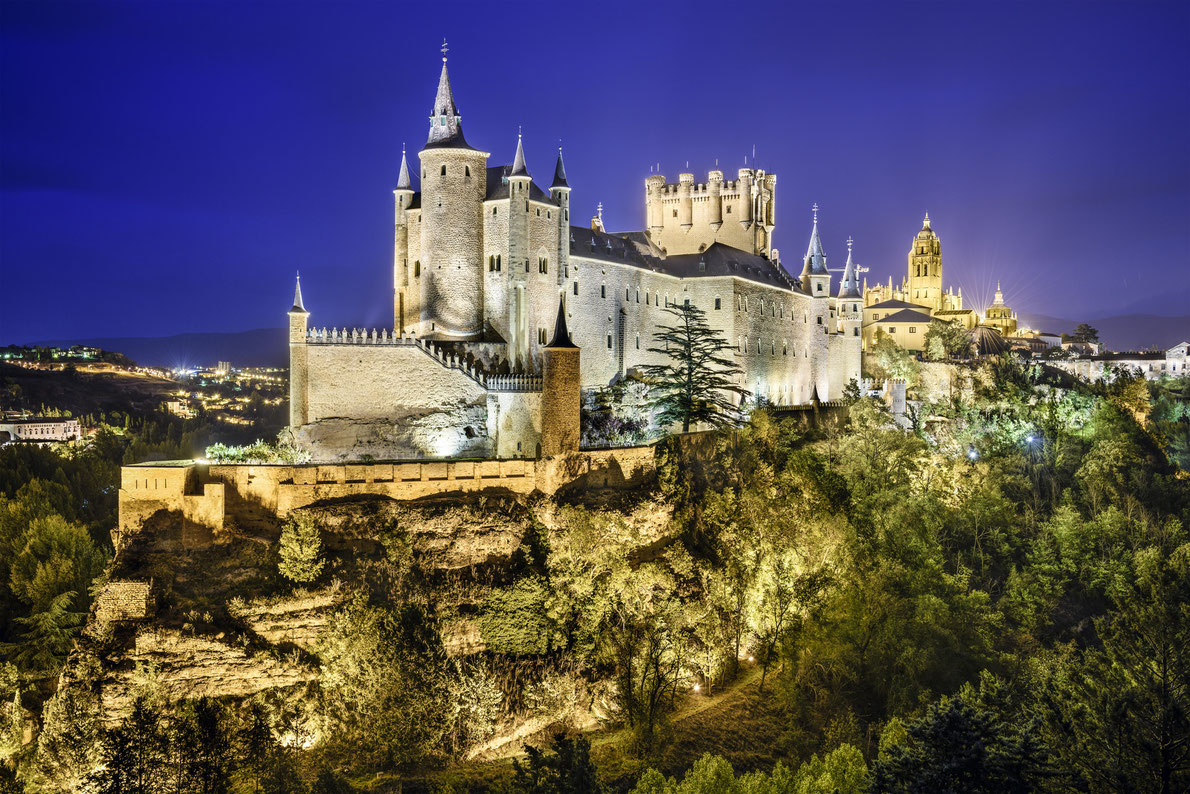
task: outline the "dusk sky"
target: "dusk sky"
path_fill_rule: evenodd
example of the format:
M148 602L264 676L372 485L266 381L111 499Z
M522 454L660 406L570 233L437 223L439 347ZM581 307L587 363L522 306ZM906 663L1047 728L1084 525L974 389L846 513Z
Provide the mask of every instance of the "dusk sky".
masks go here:
M469 143L492 153L491 165L511 161L521 125L530 171L548 185L559 138L564 146L575 223L585 223L601 200L609 231L643 228L645 179L656 162L672 181L688 165L700 182L716 163L732 177L745 160L778 175L776 244L788 270L799 272L815 201L830 266L842 268L849 234L870 282L904 275L908 248L926 210L942 240L945 283L963 288L969 306L983 308L999 280L1013 309L1081 320L1130 312L1185 314L1190 303L1190 2L839 2L795 3L209 2L0 2L0 277L0 342L241 330L283 325L299 269L312 325L391 327L392 196L404 141L413 158L424 142L446 37L453 88Z

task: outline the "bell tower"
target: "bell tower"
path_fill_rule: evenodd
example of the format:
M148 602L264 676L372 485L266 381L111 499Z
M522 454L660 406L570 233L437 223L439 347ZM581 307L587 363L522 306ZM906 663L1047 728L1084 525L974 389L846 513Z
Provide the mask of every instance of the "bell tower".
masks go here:
M926 212L922 228L914 238L908 257L907 288L906 301L928 307L934 312L941 311L943 307L942 288L942 268L939 236L932 230L929 216Z

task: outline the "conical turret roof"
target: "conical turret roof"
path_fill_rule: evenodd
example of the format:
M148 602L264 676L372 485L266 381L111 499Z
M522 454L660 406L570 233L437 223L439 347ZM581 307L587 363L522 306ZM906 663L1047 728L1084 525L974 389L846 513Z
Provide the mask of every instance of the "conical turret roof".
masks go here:
M461 117L455 104L445 58L443 58L443 64L437 91L430 119L430 128L425 148L472 148L465 141L461 127Z
M290 312L306 312L304 307L300 284L300 272L296 279L296 285L293 305Z
M404 146L402 148L402 157L396 190L412 190L410 174L408 167L406 154Z
M566 176L561 147L559 147L557 160L554 177L551 188L569 188Z
M565 318L565 302L564 297L560 297L559 305L553 337L546 347L551 348L562 348L577 349L578 346L574 344L570 337Z
M516 152L512 169L509 175L511 177L529 177L530 175L527 169L525 157L523 149L522 137L518 132L518 139Z
M839 297L848 299L857 298L861 296L855 267L853 263L851 244L850 238L848 241L848 254L840 287Z
M803 270L803 275L829 275L826 265L826 259L823 249L817 225L817 205L815 205L812 232L805 259L805 266Z

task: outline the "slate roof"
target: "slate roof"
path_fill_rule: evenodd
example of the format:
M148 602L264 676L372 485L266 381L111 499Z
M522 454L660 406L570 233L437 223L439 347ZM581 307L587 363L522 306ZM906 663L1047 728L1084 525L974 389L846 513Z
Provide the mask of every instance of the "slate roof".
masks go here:
M927 324L931 322L933 318L926 314L912 309L903 309L873 322L879 324L892 323L919 322Z
M513 166L509 165L489 166L487 170L487 193L484 200L505 199L509 197L509 187L507 179L513 173ZM531 200L558 206L551 196L534 182L530 181L529 199Z
M919 310L927 308L921 305L891 299L864 307L867 309L906 309Z
M559 147L557 160L553 182L550 188L569 188L565 171L561 148Z
M619 264L627 264L680 278L692 278L733 276L760 283L787 289L800 288L800 281L789 274L780 266L763 257L716 242L703 252L662 257L644 232L633 232L614 234L598 232L586 227L571 226L570 252L572 256Z

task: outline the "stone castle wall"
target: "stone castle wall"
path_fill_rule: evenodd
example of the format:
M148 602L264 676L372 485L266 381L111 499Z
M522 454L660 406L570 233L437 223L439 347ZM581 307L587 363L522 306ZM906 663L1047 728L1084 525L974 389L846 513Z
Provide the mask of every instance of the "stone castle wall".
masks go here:
M173 463L123 466L119 503L119 523L112 540L118 549L131 533L139 532L151 518L162 515L190 522L214 533L223 529L228 518L265 512L282 518L292 510L329 500L375 495L401 501L442 494L496 489L523 494L539 493L552 494L571 485L587 488L629 488L646 484L655 471L653 446L582 451L536 460L468 460L380 463L280 465Z

